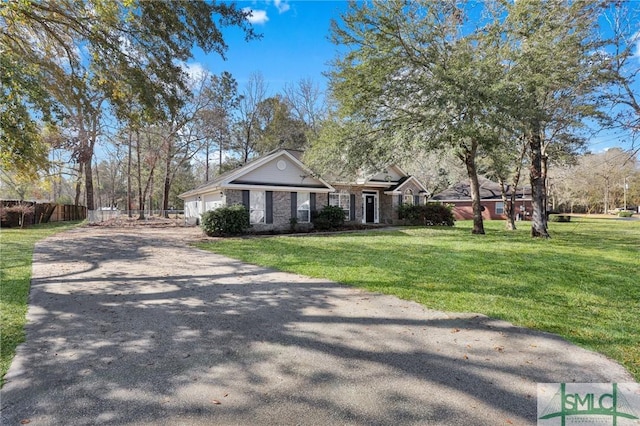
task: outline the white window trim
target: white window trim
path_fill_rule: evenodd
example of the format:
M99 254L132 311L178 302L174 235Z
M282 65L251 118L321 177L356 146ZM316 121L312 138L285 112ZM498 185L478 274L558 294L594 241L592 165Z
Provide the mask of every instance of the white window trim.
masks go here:
M329 204L333 206L337 206L341 208L345 213L345 220L350 220L350 198L351 194L343 190L342 191L331 193L329 195ZM332 204L331 201L332 196L338 196L338 204ZM343 203L343 199L347 201ZM346 209L345 207L346 204Z
M414 205L414 195L412 190L410 189L406 189L403 193L403 204Z
M505 207L504 202L496 202L495 205L495 214L501 215L505 214ZM500 205L500 210L499 208Z
M250 224L264 224L266 221L266 191L253 191L253 190L249 192L250 212ZM258 206L254 204L255 200L253 198L255 194L262 194L262 205ZM262 216L260 221L253 221L254 213L260 211L262 212Z
M297 212L296 216L298 223L310 223L310 192L297 192ZM306 220L302 220L300 217L300 212L306 212ZM306 195L306 199L301 203L301 194Z

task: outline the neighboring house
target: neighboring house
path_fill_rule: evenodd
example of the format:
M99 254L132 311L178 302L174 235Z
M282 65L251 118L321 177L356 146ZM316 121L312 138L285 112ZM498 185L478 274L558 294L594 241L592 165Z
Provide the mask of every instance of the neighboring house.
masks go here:
M384 223L391 224L397 222L397 208L400 203L425 203L426 190L421 183L393 165L380 173L360 177L352 182L329 183L311 171L301 160L302 152L280 149L252 161L241 167L217 177L211 181L178 196L185 201L185 215L188 221L196 223L204 212L224 206L242 204L249 210L252 229L256 232L289 228L291 219L295 217L299 227L311 227L312 212L321 210L324 205L334 205L343 208L346 221L361 223Z
M454 216L456 220L462 220L473 219L473 215L470 191L470 184L467 182L461 182L433 196L430 200L452 205ZM506 219L504 204L501 194L501 189L499 184L488 179L479 177L481 205L484 207L483 214L483 218L489 220L502 219ZM526 219L530 218L531 212L531 192L530 187L516 188L516 201L515 210L518 219ZM507 190L507 195L509 199L514 187L508 185Z

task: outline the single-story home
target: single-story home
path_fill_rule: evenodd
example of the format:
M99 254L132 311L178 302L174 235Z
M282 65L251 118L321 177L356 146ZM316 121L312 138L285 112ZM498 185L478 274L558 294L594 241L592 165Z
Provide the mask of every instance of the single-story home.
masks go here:
M439 202L445 204L453 205L453 213L456 220L466 220L473 219L473 214L471 198L470 185L468 181L458 183L447 189L431 197L429 201ZM484 207L483 212L483 218L489 220L495 220L506 219L504 204L501 193L501 188L499 184L488 179L479 177L481 206ZM515 206L517 218L524 220L530 218L532 210L531 200L531 191L530 187L522 187L515 189L516 199L516 206ZM507 186L506 191L509 198L514 190L513 186Z
M185 218L195 224L204 212L224 206L242 204L249 210L252 229L257 232L290 228L291 218L295 218L299 227L311 227L312 212L321 210L324 205L340 206L344 211L346 221L355 223L392 224L398 221L398 206L402 203L426 203L427 189L414 177L408 175L396 166L390 166L379 172L361 175L350 181L327 181L310 170L302 161L302 151L278 149L180 195L185 203Z

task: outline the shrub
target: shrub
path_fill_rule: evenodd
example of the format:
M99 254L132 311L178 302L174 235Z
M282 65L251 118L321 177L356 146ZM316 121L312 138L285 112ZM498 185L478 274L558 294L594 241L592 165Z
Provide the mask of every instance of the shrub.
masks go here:
M633 216L633 212L629 211L620 211L618 214L619 217L628 218Z
M552 222L559 222L557 223L566 222L570 222L571 216L564 215L560 214L558 214L552 213L554 214L549 214L549 221Z
M327 230L338 229L344 226L344 210L337 206L324 206L322 210L313 215L312 220L315 229L320 230Z
M202 216L201 226L204 232L209 236L234 235L242 234L250 227L249 218L249 213L243 205L235 205L231 206L223 207L205 212Z
M451 206L435 203L428 203L424 205L401 204L398 210L399 218L409 225L440 226L453 226L455 222Z

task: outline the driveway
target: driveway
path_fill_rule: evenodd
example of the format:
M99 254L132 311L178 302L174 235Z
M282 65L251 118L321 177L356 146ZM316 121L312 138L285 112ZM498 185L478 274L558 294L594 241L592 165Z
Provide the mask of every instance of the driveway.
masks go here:
M199 425L396 425L400 424L475 425L531 425L536 423L536 383L541 382L633 382L631 376L620 366L602 356L573 346L553 335L534 332L483 316L433 311L413 303L320 280L264 269L189 247L187 242L201 237L197 228L125 229L84 227L60 234L36 244L26 343L20 346L1 393L2 425L91 425L98 424Z

